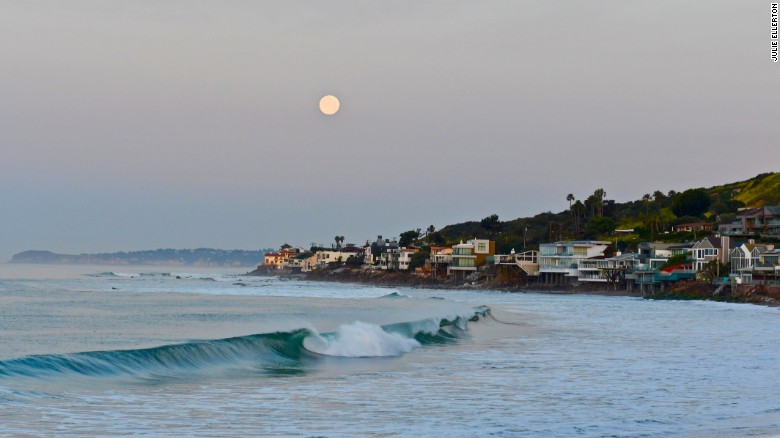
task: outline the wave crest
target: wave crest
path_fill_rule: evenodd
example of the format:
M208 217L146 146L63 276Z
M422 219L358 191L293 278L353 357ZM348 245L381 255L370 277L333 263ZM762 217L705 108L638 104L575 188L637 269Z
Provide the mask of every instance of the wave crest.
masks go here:
M0 378L17 376L33 378L58 375L111 376L122 375L150 377L184 374L218 368L242 369L251 372L286 374L305 372L309 363L319 355L354 358L400 356L424 345L451 342L461 337L467 328L468 321L475 321L489 313L489 308L475 308L473 315L418 321L381 326L358 321L341 326L336 332L320 334L310 329L305 329L168 345L145 349L117 350L30 356L0 362Z
M422 346L415 338L406 337L398 333L387 332L380 326L356 321L347 325L342 325L336 333L329 335L320 335L316 333L306 337L303 346L309 351L324 355L346 357L377 357L400 356Z

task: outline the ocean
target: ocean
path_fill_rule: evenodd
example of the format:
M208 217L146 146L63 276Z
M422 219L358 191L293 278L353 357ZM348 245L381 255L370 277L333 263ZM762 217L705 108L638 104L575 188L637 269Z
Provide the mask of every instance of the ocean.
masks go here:
M780 436L780 347L780 308L706 302L653 301L621 297L377 287L246 276L242 270L203 268L0 265L0 436L146 436L441 437L701 437Z

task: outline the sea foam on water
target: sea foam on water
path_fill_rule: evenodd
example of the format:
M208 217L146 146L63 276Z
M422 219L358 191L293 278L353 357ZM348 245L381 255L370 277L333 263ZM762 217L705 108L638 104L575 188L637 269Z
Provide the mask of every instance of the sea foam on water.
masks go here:
M422 345L416 340L396 333L389 333L384 330L380 326L359 321L355 321L351 324L341 325L336 333L329 336L324 336L314 333L304 341L304 346L307 350L323 355L347 357L372 357L399 356L409 352Z

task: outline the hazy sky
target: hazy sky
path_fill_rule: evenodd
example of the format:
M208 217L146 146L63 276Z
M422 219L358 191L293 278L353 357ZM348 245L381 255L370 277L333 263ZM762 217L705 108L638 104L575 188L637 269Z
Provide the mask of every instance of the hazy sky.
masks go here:
M0 0L0 261L28 248L70 253L196 247L253 249L289 243L330 242L337 233L358 244L379 234L390 237L408 229L478 219L497 212L502 220L568 208L567 193L583 199L602 186L611 200L629 201L649 192L722 184L780 169L780 65L770 61L770 2L722 0L594 1L247 1L101 1ZM340 97L342 110L330 118L318 112L317 101L328 93Z

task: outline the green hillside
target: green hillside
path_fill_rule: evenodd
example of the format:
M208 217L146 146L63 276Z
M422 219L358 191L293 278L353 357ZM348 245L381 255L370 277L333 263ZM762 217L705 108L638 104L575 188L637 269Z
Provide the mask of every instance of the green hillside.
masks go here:
M765 205L776 205L780 204L780 173L769 173L760 175L753 179L743 182L741 187L738 187L739 193L733 198L742 202L749 207L757 207Z
M740 208L780 204L780 173L764 173L748 180L707 188L687 189L681 192L672 190L667 193L659 191L650 192L638 200L621 203L609 199L603 189L597 189L583 201L570 196L561 197L562 212L544 212L531 217L502 221L494 214L479 220L450 225L426 236L422 241L433 244L450 245L473 238L489 238L497 242L497 251L505 253L511 250L536 249L540 243L571 239L596 239L614 241L620 250L635 250L638 243L646 240L684 241L702 237L701 233L672 233L672 227L677 224L701 221L706 221L715 224L730 221L735 217ZM633 232L614 232L631 228Z

